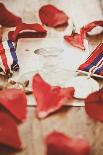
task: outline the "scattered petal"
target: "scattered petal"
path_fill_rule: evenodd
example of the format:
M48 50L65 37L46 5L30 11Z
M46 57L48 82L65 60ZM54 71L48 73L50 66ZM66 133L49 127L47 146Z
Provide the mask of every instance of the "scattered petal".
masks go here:
M46 136L45 143L47 147L47 154L45 155L90 155L90 146L88 142L82 138L78 138L74 139L70 137L68 137L62 133L58 132L54 132L50 133L47 137Z
M3 144L16 149L22 149L23 146L21 141L19 135L18 131L17 126L14 120L8 115L6 113L0 112L0 144Z
M10 31L8 34L8 38L13 41L15 41L20 38L22 38L31 37L29 38L36 37L34 38L38 37L38 33L40 37L41 34L41 38L43 34L43 38L45 34L46 36L47 31L44 29L42 25L36 23L34 24L20 23L22 24L20 24L16 27L15 31Z
M85 50L84 42L84 38L82 38L80 34L74 33L73 32L70 36L66 35L68 36L64 36L64 39L73 46L76 47L81 48L79 49Z
M37 102L37 114L39 118L43 118L50 114L50 113L54 112L59 109L64 105L70 105L70 101L72 100L74 93L74 89L73 87L63 88L62 88L58 86L51 86L43 80L39 74L36 74L33 78L32 86L33 88L33 92ZM68 100L68 103L65 102Z
M68 17L65 13L54 6L49 4L49 5L42 6L39 11L39 16L41 20L42 23L50 27L59 27L65 25L69 24L68 23Z
M79 49L85 50L85 42L87 33L89 32L96 27L99 26L103 27L103 21L94 21L90 23L80 29L80 34L74 32L70 35L68 35L64 36L64 39L73 46L76 47L81 48Z
M0 25L7 27L14 27L22 22L21 18L15 15L11 12L8 10L7 9L4 5L5 4L0 3Z
M103 121L103 88L101 89L100 90L93 93L88 96L85 100L85 109L88 115L96 120L101 121Z
M8 89L0 91L0 105L1 105L9 111L14 117L20 121L23 121L26 117L26 108L27 102L25 94L22 90L16 89Z

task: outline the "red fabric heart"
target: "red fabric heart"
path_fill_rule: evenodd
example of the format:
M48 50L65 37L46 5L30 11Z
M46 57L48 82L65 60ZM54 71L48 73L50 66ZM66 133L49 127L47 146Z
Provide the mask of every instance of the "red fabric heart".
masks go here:
M47 147L47 151L46 155L89 155L90 153L90 146L87 141L82 138L80 138L74 139L70 137L68 137L62 133L58 132L53 132L49 134L45 139L45 143Z
M2 112L0 112L0 144L9 145L7 146L12 147L16 149L22 149L23 146L19 136L18 130L15 122L10 116Z
M39 16L41 20L42 23L48 26L53 27L57 27L65 25L69 24L68 23L68 17L65 13L54 6L49 4L49 5L42 6L39 11Z
M50 114L51 113L59 109L64 105L69 105L71 100L72 100L74 93L74 89L73 87L63 88L62 88L58 86L57 87L55 86L51 86L43 80L39 74L36 74L33 78L32 86L33 88L33 92L37 102L37 114L39 118L43 118ZM68 103L64 102L68 99Z
M88 115L93 118L99 121L103 121L103 88L101 89L100 90L89 95L85 100L85 109Z
M64 39L73 46L76 47L81 48L79 49L85 50L84 39L85 39L88 32L89 32L94 28L98 26L99 26L103 27L103 21L94 21L86 25L80 29L80 34L74 32L70 35L68 35L64 36Z
M44 29L42 25L36 23L34 24L20 23L22 24L20 24L16 27L15 31L10 31L8 34L8 38L13 41L15 41L20 38L29 37L33 38L31 37L36 37L39 35L37 33L41 34L41 38L43 34L43 38L45 34L46 36L47 31ZM28 29L28 33L27 31Z
M0 3L0 25L7 27L14 27L22 22L22 19L19 17L15 15L8 10L7 9L4 5L5 4Z
M26 108L27 102L25 93L21 90L17 89L8 89L0 91L0 105L1 105L9 111L14 117L20 121L23 121L26 117Z

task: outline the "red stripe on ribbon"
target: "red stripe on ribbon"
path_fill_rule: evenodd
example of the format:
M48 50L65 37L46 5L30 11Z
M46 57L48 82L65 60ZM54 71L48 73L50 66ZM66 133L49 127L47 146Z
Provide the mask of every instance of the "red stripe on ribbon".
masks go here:
M2 61L3 64L5 68L5 71L6 73L10 70L8 65L7 60L5 53L5 49L3 47L2 42L0 45L0 54Z
M82 70L83 69L90 65L99 54L103 52L103 43L100 43L90 56L87 58L86 62L82 64L82 65L78 68Z

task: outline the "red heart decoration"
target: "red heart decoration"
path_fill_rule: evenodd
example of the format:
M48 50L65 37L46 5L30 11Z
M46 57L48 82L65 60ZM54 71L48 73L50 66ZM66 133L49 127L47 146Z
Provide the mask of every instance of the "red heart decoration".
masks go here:
M82 138L78 138L74 139L70 137L68 137L62 133L58 132L53 132L49 134L45 139L45 143L47 147L47 151L46 155L90 155L90 146L87 141Z
M22 149L22 145L23 146L19 136L18 130L15 122L10 116L2 112L0 112L0 144L9 145L7 146L12 147L16 149Z
M88 115L93 118L99 121L103 121L103 88L101 89L100 90L93 93L88 96L85 100L85 109Z
M49 5L42 6L39 11L39 16L41 20L42 23L48 26L53 27L57 27L65 25L69 24L68 23L68 17L65 13L54 6L49 4Z
M25 93L21 90L17 89L8 89L0 91L0 104L10 112L14 117L20 121L23 121L26 117L26 109L27 101Z
M58 86L57 87L55 86L51 86L43 80L39 74L36 74L33 78L32 86L33 88L33 92L37 102L37 114L39 118L43 118L50 114L51 113L59 109L64 105L69 105L71 100L72 100L74 93L74 89L73 87L63 88L62 88ZM68 98L69 102L67 103L65 102Z
M22 20L20 17L19 17L15 15L8 10L7 9L4 5L5 4L0 3L0 25L7 27L14 27L23 21Z

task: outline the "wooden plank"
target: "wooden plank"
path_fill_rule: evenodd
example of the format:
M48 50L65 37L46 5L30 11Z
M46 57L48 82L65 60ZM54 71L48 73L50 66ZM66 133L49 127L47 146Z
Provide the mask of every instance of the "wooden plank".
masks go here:
M89 118L85 112L84 108L79 108L75 107L77 108L65 108L63 111L63 109L57 113L54 114L49 117L41 122L42 126L42 129L44 137L49 133L53 131L59 131L66 134L67 135L75 138L76 137L82 137L86 139L91 144L92 150L92 154L95 155L102 155L103 153L103 149L102 145L103 141L102 137L103 135L102 129L103 131L103 123L99 123L95 121L94 120Z
M40 122L35 116L35 108L30 107L28 108L27 109L27 118L25 122L19 125L18 126L20 137L24 145L24 149L20 151L17 151L13 149L11 149L5 146L1 146L0 149L0 155L28 155L44 155L44 147L42 139L42 131Z

